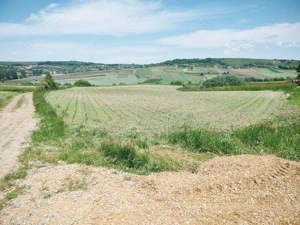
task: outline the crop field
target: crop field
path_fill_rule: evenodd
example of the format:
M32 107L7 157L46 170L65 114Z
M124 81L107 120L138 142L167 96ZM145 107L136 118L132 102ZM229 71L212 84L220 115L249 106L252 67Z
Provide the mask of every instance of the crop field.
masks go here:
M252 77L264 79L265 78L278 78L295 77L296 75L295 71L291 70L285 70L265 68L236 69L226 69L218 67L197 67L183 68L172 66L154 66L154 67L131 69L125 69L103 72L92 73L86 72L64 75L55 77L56 81L60 83L73 83L79 79L84 79L95 85L110 85L123 83L124 84L137 84L149 79L159 79L159 84L169 84L173 81L181 81L185 83L191 82L194 83L198 83L203 81L228 72L228 73L244 77Z
M220 130L227 130L252 124L275 116L283 112L287 105L285 96L282 92L262 91L250 92L252 91L218 92L181 92L176 90L176 87L169 86L143 85L136 85L132 86L101 87L79 88L74 88L47 93L47 99L55 108L68 124L74 127L81 126L100 128L115 134L121 134L130 131L138 132L147 135L151 135L171 132L183 126L194 128L199 127L212 128Z
M218 66L190 66L182 67L171 65L167 66L163 66L152 66L141 68L122 68L118 69L96 70L54 75L55 81L61 84L69 83L71 84L80 79L86 80L94 85L107 86L123 84L135 84L142 83L149 80L156 80L160 84L169 84L173 81L180 81L184 83L200 83L208 79L227 73L239 76L243 78L252 77L260 79L287 78L287 77L292 78L296 77L296 73L294 70L286 69L282 69L270 67L266 68L253 67L247 68L225 68ZM7 84L21 84L26 82L36 83L44 77L42 76L32 76L16 80L6 81Z

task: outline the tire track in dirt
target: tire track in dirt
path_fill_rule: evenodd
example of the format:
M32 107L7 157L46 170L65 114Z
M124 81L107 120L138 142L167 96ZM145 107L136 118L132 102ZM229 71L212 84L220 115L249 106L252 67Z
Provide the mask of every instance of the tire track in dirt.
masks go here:
M27 140L30 136L31 132L36 128L37 123L37 119L33 118L34 116L34 108L32 100L32 93L27 93L16 96L0 113L0 163L0 178L4 176L12 170L15 169L18 164L18 157L24 147ZM20 107L16 108L16 104L21 97L25 99Z
M300 224L300 166L299 162L290 161L271 156L240 155L242 156L218 157L202 164L196 173L192 173L184 171L178 172L165 172L152 174L148 176L141 176L100 168L75 165L64 165L44 167L32 171L21 184L28 187L27 192L13 200L10 205L0 212L0 224L122 224L209 224ZM75 180L85 179L88 187L75 191L59 191L69 177ZM81 171L89 171L89 175L83 175ZM46 193L49 197L45 198Z

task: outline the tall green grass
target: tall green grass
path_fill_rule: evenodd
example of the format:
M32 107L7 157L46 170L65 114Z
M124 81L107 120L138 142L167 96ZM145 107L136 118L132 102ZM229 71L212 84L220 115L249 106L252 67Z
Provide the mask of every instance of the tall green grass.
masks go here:
M33 93L33 100L36 112L38 113L41 119L39 126L39 129L33 133L32 138L33 141L39 142L52 140L63 136L65 131L65 124L62 118L59 117L54 109L45 99L45 90L41 88L37 88Z
M210 152L220 154L235 154L240 153L240 150L229 134L212 131L201 129L191 130L193 129L185 129L183 130L175 131L169 135L169 141L173 144L180 144L183 148L191 150L197 152Z
M176 131L169 136L169 142L171 143L180 144L182 147L190 149L194 151L207 151L226 154L247 153L261 153L274 154L281 157L293 160L300 160L300 88L289 82L272 82L268 83L251 83L235 86L220 87L208 89L202 89L200 90L219 91L241 91L245 90L250 91L263 90L284 91L289 95L288 99L290 103L294 108L294 111L287 115L283 115L280 117L271 121L267 121L236 130L226 134L222 133L204 130L188 130Z
M252 91L273 90L275 91L280 90L289 90L294 88L296 86L290 81L277 81L275 82L247 82L240 85L234 86L213 87L208 87L206 88L199 85L191 84L193 85L183 85L185 86L179 88L178 90L183 91Z
M123 144L111 142L106 142L101 145L100 150L102 152L106 159L109 163L117 165L124 168L129 168L146 170L150 161L149 156L143 153L138 152L134 146L130 144Z
M267 153L274 154L281 157L294 160L300 160L300 120L299 116L294 116L291 118L289 118L282 121L277 121L267 122L260 124L250 126L236 131L232 133L232 136L237 138L242 143L249 146L257 152L262 152Z

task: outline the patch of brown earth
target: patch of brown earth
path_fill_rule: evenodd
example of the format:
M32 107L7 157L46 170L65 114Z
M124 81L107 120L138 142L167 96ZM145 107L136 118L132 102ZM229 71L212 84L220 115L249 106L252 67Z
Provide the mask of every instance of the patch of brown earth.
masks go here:
M134 175L105 169L78 165L61 165L36 169L19 185L26 185L25 193L16 198L0 212L0 224L173 224L300 224L300 163L281 159L273 156L262 156L242 155L244 156L220 157L209 161L200 166L197 173L181 172L166 172L143 176Z
M34 108L32 100L32 93L27 93L25 94L17 95L0 113L0 174L0 178L4 176L12 170L17 168L18 162L18 157L25 145L31 133L36 127L37 121L34 117ZM17 102L22 99L19 103ZM18 104L23 103L20 105Z

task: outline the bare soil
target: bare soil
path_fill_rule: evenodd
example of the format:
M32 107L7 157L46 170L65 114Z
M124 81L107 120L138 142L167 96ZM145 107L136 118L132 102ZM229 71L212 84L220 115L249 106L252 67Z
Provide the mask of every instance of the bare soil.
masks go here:
M168 172L158 173L147 176L140 176L107 169L72 164L68 165L63 164L34 169L30 173L26 180L21 181L19 185L25 185L25 192L12 201L0 213L0 224L173 224L300 224L300 163L286 160L271 156L242 155L229 157L217 157L201 165L195 173L185 172Z
M17 95L0 113L0 174L0 178L4 176L12 170L17 168L18 164L18 157L22 150L25 146L32 131L36 128L37 120L34 116L34 108L32 100L32 93L27 93L25 94Z

